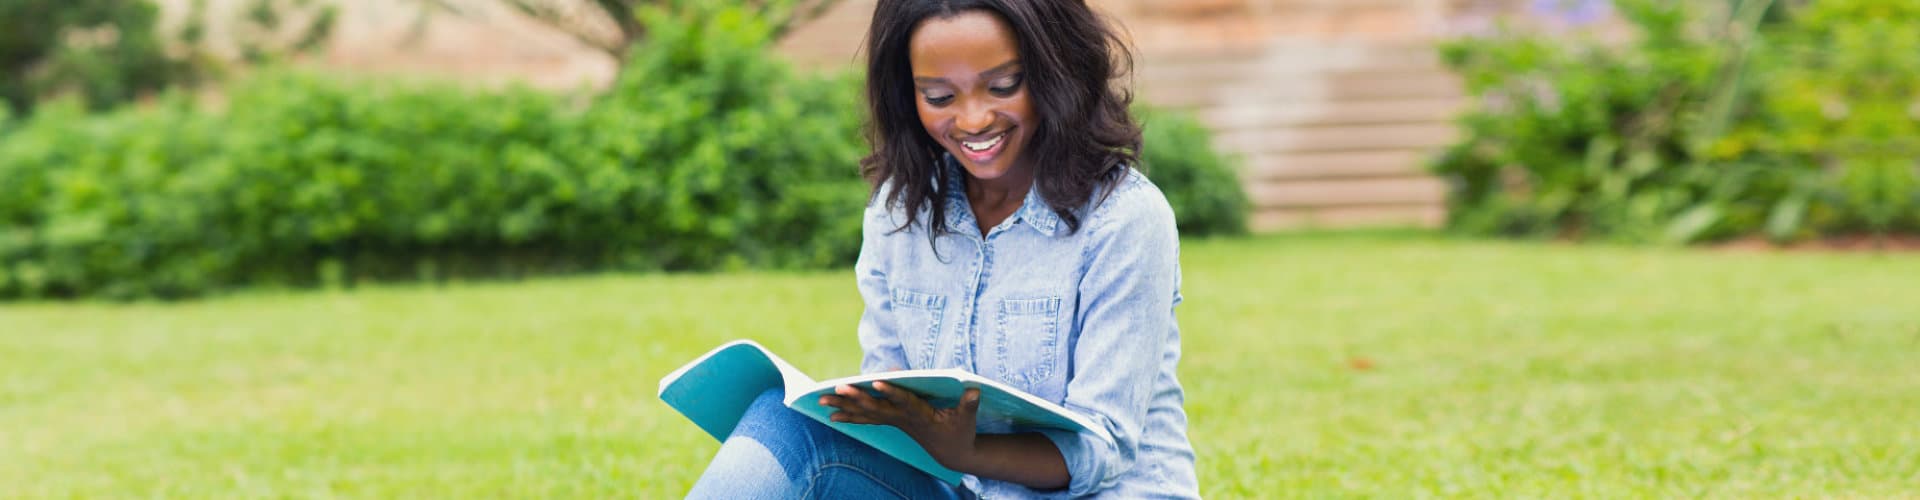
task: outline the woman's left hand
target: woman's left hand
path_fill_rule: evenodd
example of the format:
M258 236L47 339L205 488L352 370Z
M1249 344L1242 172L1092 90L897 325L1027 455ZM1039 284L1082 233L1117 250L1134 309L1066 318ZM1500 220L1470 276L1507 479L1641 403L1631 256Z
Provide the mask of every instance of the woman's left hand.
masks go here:
M951 408L934 408L914 393L884 382L875 382L872 387L883 396L876 398L856 386L842 385L835 388L835 395L822 396L820 404L839 409L829 417L836 422L888 425L896 426L914 439L937 461L950 469L967 470L975 455L975 427L980 391L972 388L965 390L959 404Z

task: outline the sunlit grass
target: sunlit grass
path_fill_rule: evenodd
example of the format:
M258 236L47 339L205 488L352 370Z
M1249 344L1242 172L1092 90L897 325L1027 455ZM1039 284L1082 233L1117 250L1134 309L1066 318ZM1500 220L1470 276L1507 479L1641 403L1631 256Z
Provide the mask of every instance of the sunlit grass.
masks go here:
M1204 492L1215 497L1376 496L1806 497L1912 495L1920 474L1920 258L1901 256L1724 253L1449 241L1405 234L1308 234L1185 244L1185 301L1180 310L1186 353L1183 368ZM717 445L653 397L659 376L725 340L751 336L819 376L851 374L859 359L853 329L860 305L849 272L607 276L442 287L412 286L311 293L261 292L185 304L39 304L0 306L0 497L250 496L465 497L677 497L695 479Z

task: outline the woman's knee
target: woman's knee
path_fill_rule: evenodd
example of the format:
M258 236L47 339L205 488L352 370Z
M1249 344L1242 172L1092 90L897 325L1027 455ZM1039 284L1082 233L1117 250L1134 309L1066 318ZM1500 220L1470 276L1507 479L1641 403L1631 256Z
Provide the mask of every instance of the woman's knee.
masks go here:
M768 390L755 399L733 432L733 436L753 439L773 451L778 456L813 455L818 432L827 430L824 426L804 415L785 406L782 390L777 388Z
M880 498L902 496L910 498L929 495L905 495L902 486L921 486L910 477L932 482L931 478L861 443L785 406L783 390L771 389L757 396L723 447L750 450L759 458L744 461L765 464L748 468L764 471L754 475L765 481L782 476L782 483L788 494L861 491ZM778 476L768 477L758 476L778 467ZM904 476L890 479L907 481L901 486L888 481L891 476ZM943 488L935 488L942 493L951 493Z
M807 487L817 459L794 418L807 418L784 407L781 389L770 389L753 400L719 450L705 473L688 494L688 498L776 498L796 496Z

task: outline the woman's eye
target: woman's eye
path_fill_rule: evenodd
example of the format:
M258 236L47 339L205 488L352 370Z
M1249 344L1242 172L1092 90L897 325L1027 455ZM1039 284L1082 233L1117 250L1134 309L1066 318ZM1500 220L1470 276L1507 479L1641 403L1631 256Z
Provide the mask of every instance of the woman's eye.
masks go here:
M943 105L948 103L953 99L953 95L941 95L937 96L933 95L923 95L926 102L932 105Z
M995 94L1003 96L1010 95L1016 91L1021 83L1021 78L1018 76L1013 76L995 82L989 87L989 91Z

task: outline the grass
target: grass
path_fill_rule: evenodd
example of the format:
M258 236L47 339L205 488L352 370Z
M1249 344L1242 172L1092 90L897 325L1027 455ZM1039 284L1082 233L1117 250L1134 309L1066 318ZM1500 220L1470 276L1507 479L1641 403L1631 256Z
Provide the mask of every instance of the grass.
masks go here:
M1401 234L1305 234L1232 241L1189 241L1184 250L1186 302L1180 310L1187 354L1182 368L1204 493L1213 497L1437 496L1560 497L1887 497L1912 495L1920 479L1920 259L1907 256L1728 253L1453 241ZM245 496L452 497L677 497L696 478L717 445L653 397L658 377L724 340L752 336L819 376L851 374L859 356L852 329L860 306L849 273L605 276L439 287L411 286L310 293L260 292L185 304L22 304L0 306L0 497Z

